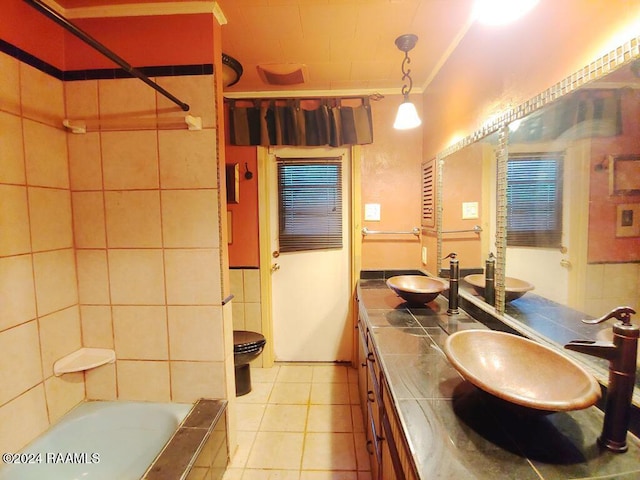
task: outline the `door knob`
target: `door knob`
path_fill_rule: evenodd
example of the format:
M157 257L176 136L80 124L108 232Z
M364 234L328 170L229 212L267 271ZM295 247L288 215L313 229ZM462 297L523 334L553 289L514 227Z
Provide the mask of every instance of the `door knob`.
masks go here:
M280 269L280 265L276 263L274 263L271 268L271 273L273 273L278 270Z

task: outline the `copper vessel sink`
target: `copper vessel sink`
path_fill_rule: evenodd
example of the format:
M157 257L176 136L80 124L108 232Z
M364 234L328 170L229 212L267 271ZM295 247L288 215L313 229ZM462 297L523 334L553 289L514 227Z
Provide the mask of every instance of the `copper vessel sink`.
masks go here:
M525 294L525 293L534 289L533 285L526 281L511 277L505 277L505 300L508 302L519 298ZM478 294L484 297L485 281L485 276L482 274L472 274L464 277L465 281L472 285Z
M410 303L427 303L432 301L443 291L447 288L446 284L442 281L430 277L419 275L401 275L386 279L387 286L403 299Z
M528 339L507 333L488 330L465 330L454 333L446 339L444 350L447 358L463 377L479 388L501 399L523 407L548 412L577 410L586 408L594 404L601 396L600 386L594 377L574 361L550 348Z

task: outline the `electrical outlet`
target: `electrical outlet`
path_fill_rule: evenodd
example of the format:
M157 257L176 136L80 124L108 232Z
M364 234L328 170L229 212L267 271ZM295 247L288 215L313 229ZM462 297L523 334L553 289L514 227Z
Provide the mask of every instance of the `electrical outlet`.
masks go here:
M427 248L426 246L422 246L421 254L422 262L423 265L427 265Z
M640 236L640 204L617 204L616 229L616 237L635 237Z
M462 202L462 219L479 219L478 202Z
M365 215L364 221L380 221L381 217L380 204L365 204Z

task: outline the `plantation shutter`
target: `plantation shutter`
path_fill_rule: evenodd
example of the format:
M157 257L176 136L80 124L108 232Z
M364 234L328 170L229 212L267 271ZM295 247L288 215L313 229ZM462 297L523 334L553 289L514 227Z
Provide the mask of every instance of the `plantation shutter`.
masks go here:
M342 248L342 170L340 158L328 158L324 159L278 159L279 217L279 252L288 252L323 249Z
M421 204L422 216L422 221L421 225L425 227L435 227L435 159L422 163L422 200Z
M507 215L507 242L508 246L560 247L562 236L562 157L558 155L529 155L518 157L509 157L507 177L508 180L507 195L508 210Z

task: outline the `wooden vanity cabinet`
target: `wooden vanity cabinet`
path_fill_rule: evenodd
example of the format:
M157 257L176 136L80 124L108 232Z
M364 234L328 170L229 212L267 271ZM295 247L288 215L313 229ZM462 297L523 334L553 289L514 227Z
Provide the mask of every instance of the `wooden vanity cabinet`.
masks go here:
M358 378L360 397L360 401L366 433L367 449L370 455L372 480L418 480L412 461L410 452L392 401L385 376L380 367L380 363L371 342L371 335L361 318L358 324L359 339L358 370Z

